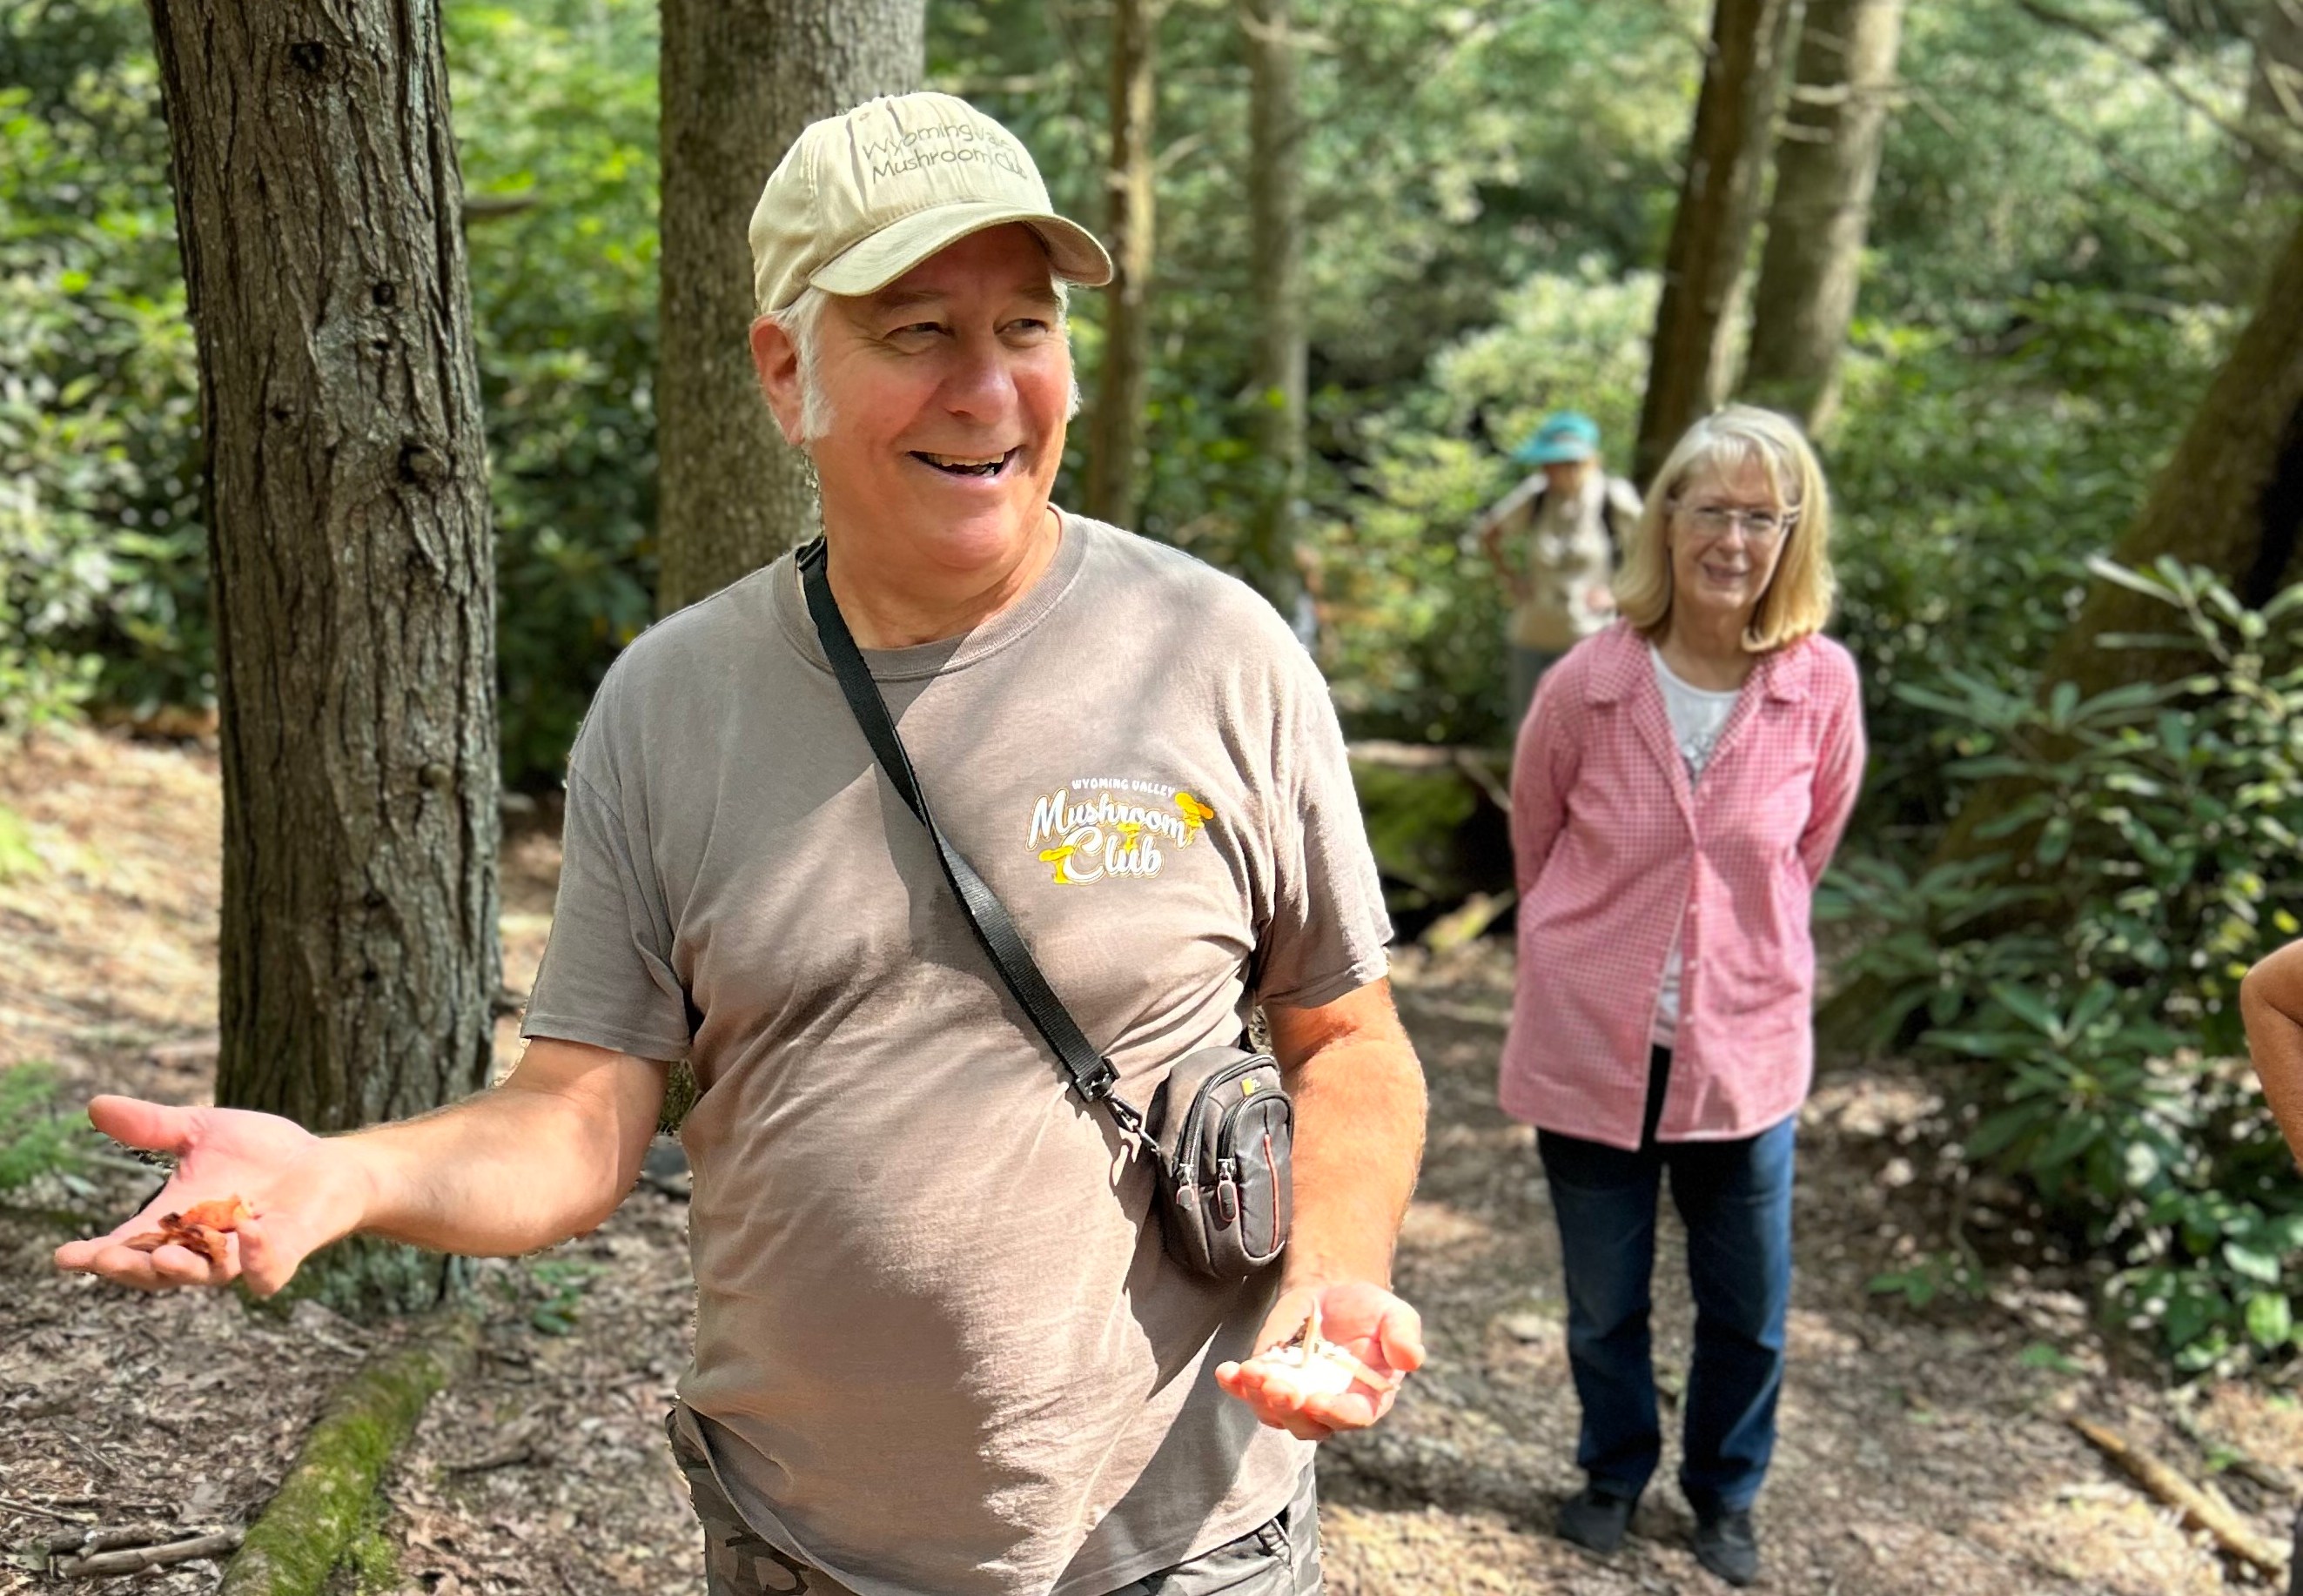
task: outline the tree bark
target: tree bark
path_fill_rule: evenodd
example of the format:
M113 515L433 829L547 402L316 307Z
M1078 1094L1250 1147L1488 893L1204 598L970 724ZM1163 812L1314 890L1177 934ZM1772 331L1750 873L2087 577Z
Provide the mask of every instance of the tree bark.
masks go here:
M657 381L659 612L665 614L707 596L812 536L818 517L813 479L805 456L784 443L760 393L747 344L755 308L746 227L767 177L803 127L874 97L917 89L924 72L924 0L662 0L660 81L662 168L659 363Z
M281 1113L321 1132L413 1114L486 1085L498 978L493 556L483 430L438 9L432 0L342 0L323 9L149 0L172 149L180 239L198 349L216 624L224 808L218 1102ZM336 1300L368 1308L422 1307L456 1286L458 1265L380 1244L353 1243L315 1270Z
M1637 480L1647 485L1684 429L1717 405L1725 391L1726 342L1733 330L1730 311L1757 216L1763 169L1797 0L1716 0L1709 48L1666 258L1634 460Z
M1893 90L1904 0L1807 0L1788 112L1776 148L1776 182L1754 300L1754 322L1742 386L1750 401L1794 415L1812 435L1827 432L1838 409L1840 356L1858 298L1862 253Z
M2265 148L2295 150L2303 146L2303 0L2256 0L2256 13L2249 28L2252 54L2246 107L2247 123L2262 136L2263 145L2249 144L2246 153L2247 171L2246 200L2249 203L2270 202L2294 187L2293 168L2271 159Z
M1243 575L1286 613L1291 613L1302 585L1295 553L1295 512L1303 475L1307 354L1302 263L1301 125L1289 0L1240 0L1240 14L1250 72L1250 149L1251 296L1257 326L1249 398L1260 470L1242 561Z
M1156 107L1155 61L1158 28L1165 0L1114 0L1109 85L1110 153L1106 173L1107 242L1117 273L1105 296L1106 335L1091 431L1085 495L1087 514L1114 525L1132 528L1135 520L1149 350L1148 286L1154 257L1154 174L1152 149Z
M2262 305L2234 345L2137 519L2108 555L2120 565L2144 566L2165 554L2216 571L2244 604L2259 607L2284 587L2303 579L2303 225L2296 227L2275 264ZM2146 595L2098 580L2043 664L2042 687L2074 681L2083 699L2130 681L2194 670L2195 659L2172 651L2102 648L2097 641L2107 633L2168 630L2166 612ZM1939 862L1974 857L2006 843L1978 840L1978 829L2024 795L2021 784L2008 780L1986 785L1964 806L1936 852Z

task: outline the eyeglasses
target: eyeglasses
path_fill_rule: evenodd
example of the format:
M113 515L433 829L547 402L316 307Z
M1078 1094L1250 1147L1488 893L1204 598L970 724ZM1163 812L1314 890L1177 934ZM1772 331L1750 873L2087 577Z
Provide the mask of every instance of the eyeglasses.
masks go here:
M1768 542L1785 534L1799 518L1795 511L1759 510L1717 504L1699 504L1682 507L1700 531L1712 537L1724 536L1739 524L1753 541Z

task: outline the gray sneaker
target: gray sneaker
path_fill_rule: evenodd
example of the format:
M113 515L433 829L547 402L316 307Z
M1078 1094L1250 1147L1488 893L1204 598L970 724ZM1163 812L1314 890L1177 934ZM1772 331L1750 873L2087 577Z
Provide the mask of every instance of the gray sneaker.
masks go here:
M1556 1532L1562 1539L1597 1553L1611 1553L1621 1546L1636 1507L1636 1497L1625 1497L1592 1483L1561 1503L1556 1515Z
M1694 1553L1700 1564L1728 1584L1738 1587L1750 1585L1759 1575L1759 1554L1749 1510L1727 1510L1710 1516L1699 1516L1694 1539Z

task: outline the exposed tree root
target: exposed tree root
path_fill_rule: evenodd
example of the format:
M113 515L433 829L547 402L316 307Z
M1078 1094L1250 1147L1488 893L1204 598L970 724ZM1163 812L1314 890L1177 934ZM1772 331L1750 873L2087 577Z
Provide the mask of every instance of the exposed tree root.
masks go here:
M316 1596L357 1533L384 1469L436 1392L468 1373L476 1360L478 1322L471 1313L453 1308L438 1314L413 1341L363 1367L330 1402L272 1501L248 1532L242 1547L224 1573L219 1596Z
M2252 1564L2275 1575L2286 1571L2289 1560L2284 1550L2257 1534L2220 1493L2195 1485L2174 1468L2130 1442L2116 1431L2079 1415L2071 1418L2072 1428L2123 1469L2156 1499L2179 1510L2191 1525L2207 1533L2229 1555Z

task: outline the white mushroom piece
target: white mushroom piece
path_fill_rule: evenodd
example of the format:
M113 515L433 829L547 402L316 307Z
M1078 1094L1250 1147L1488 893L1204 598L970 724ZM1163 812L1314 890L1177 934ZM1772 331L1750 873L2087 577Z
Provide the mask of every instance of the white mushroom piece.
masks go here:
M1319 1308L1315 1302L1303 1323L1289 1339L1265 1351L1244 1365L1262 1376L1270 1386L1300 1400L1310 1397L1337 1397L1362 1384L1379 1393L1397 1389L1403 1376L1379 1372L1343 1346L1328 1340L1321 1335Z

